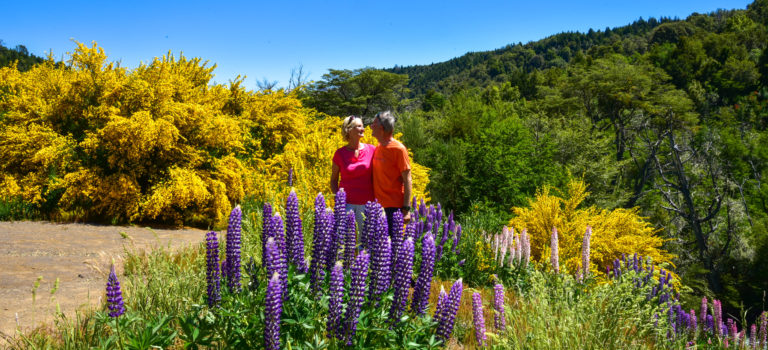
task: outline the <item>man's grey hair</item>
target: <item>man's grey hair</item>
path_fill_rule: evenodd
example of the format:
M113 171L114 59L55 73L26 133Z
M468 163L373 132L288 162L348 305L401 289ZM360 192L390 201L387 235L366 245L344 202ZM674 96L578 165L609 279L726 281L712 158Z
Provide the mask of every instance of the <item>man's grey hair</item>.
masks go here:
M385 112L380 112L376 114L375 118L378 118L382 127L385 132L392 133L394 129L395 122L396 120L391 111L383 111Z

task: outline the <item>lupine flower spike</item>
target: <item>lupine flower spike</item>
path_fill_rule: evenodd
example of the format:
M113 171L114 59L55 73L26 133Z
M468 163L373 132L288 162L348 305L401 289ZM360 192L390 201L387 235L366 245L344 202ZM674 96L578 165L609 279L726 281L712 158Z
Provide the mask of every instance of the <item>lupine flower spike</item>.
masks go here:
M114 265L112 265L110 273L108 277L106 288L107 303L107 307L109 311L109 317L116 318L125 313L124 303L122 297L121 287L116 275Z
M530 238L527 233L527 229L523 229L522 234L523 250L522 248L523 260L524 266L527 267L530 261L530 249L531 247L530 242Z
M475 329L475 334L477 342L479 347L483 347L486 342L486 331L484 318L483 314L482 301L480 293L474 292L472 296L473 314L473 322Z
M324 207L316 206L316 209L322 209L315 212L313 242L312 249L312 253L309 270L311 288L314 293L319 296L320 287L324 279L325 257L326 234L329 230L329 225L330 225Z
M433 276L433 272L435 259L435 245L433 237L430 233L426 233L422 242L421 261L421 268L415 284L412 299L411 310L418 315L425 315L428 304L429 292Z
M344 250L343 254L344 260L344 269L349 270L354 262L356 253L356 224L355 215L353 211L348 211L346 219L346 226L344 240Z
M438 295L435 312L433 318L436 322L440 323L443 317L444 311L446 309L448 301L447 293L442 285L440 285L440 291Z
M551 238L551 264L555 273L559 273L559 252L558 237L557 228L553 227Z
M340 339L342 338L341 330L342 307L344 288L344 278L342 262L338 260L331 271L329 293L329 314L327 322L327 326L328 338L332 338L335 336Z
M280 350L280 328L282 308L282 285L279 274L276 271L269 280L265 297L265 326L264 331L265 345L265 349L270 350Z
M497 331L498 332L503 331L506 326L505 318L504 301L505 292L504 291L503 285L497 283L494 287L494 325Z
M721 328L722 321L722 317L720 301L715 299L714 301L713 299L713 311L712 309L714 319L715 329L715 333L717 336L721 336L722 332L722 326Z
M768 339L768 312L765 311L761 314L760 319L760 328L759 332L760 344L765 347L767 343Z
M286 210L285 227L289 262L295 265L299 273L307 273L307 266L304 257L304 241L302 223L300 216L298 198L294 189L291 190L286 203Z
M588 225L583 239L582 248L582 273L585 278L589 275L590 256L590 243L592 232L592 227Z
M707 306L708 306L706 297L703 297L701 302L700 319L702 324L702 328L706 327L706 323L705 321L707 317Z
M357 256L355 263L352 268L351 277L351 283L348 301L348 305L346 310L344 328L344 332L347 345L353 345L352 340L355 336L358 319L366 292L366 281L368 273L369 261L369 254L363 249Z
M221 300L220 287L219 252L219 245L217 236L215 231L211 231L206 234L206 275L208 302L209 307L212 307L217 304Z
M395 263L394 272L394 298L390 309L389 316L390 323L394 326L399 322L402 314L406 309L408 293L410 288L411 280L413 273L413 267L414 245L413 241L410 237L401 244Z
M347 224L346 217L347 216L346 209L346 194L343 188L340 188L336 194L335 199L334 213L333 230L328 241L326 256L326 266L331 267L339 257L338 253L343 244L343 240L346 235Z
M265 202L263 206L262 213L262 235L261 237L262 251L265 252L266 242L269 236L269 227L271 220L273 212L272 206L268 203ZM262 262L264 261L264 257L263 252L262 255ZM226 275L225 271L221 272Z
M437 330L438 337L445 342L449 339L452 332L456 316L460 303L463 291L463 284L461 278L454 283L448 296L445 302L445 307L441 310L442 312Z
M272 217L272 227L274 228L276 235L275 240L279 253L279 257L276 262L280 276L282 287L281 286L284 297L288 291L287 286L288 262L287 250L283 232L284 232L283 220L278 212Z
M229 224L227 229L226 246L226 253L228 273L227 285L230 291L234 293L239 292L241 287L240 280L241 276L240 272L241 260L241 220L242 212L238 204L231 212L229 219Z

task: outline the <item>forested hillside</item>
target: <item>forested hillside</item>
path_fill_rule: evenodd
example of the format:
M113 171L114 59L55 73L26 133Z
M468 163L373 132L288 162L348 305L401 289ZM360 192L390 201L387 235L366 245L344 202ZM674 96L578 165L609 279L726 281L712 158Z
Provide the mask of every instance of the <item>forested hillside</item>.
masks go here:
M44 59L28 52L27 48L23 45L18 45L13 48L5 47L1 39L0 42L0 67L5 67L17 62L17 68L21 71L27 71L34 65L43 62Z
M583 203L607 209L637 207L667 239L665 247L675 253L683 282L698 292L728 299L728 308L735 312L741 299L747 305L760 305L768 288L768 188L762 178L768 174L768 55L768 1L757 0L746 9L720 10L679 20L640 19L627 26L584 33L561 33L532 43L511 45L494 51L473 53L445 62L425 66L397 67L383 71L368 68L351 71L333 71L304 91L304 102L323 111L330 105L334 115L359 114L370 118L370 111L390 107L400 112L399 129L416 160L432 169L429 189L433 199L466 215L488 212L488 217L510 219L512 206L525 206L538 188L547 185L563 188L570 178L580 178L587 182L590 194ZM378 90L363 88L375 85Z

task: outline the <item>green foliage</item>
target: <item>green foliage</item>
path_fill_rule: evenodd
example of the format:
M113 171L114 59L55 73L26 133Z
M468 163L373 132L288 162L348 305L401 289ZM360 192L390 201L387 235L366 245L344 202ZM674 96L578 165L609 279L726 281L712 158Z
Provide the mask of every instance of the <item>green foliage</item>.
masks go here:
M647 286L639 289L634 284L631 277L610 283L599 283L589 278L583 283L578 283L571 275L548 274L535 270L529 270L530 287L523 298L517 297L508 306L507 316L508 326L503 332L497 331L495 349L645 349L654 348L656 331L653 325L653 315L662 311L655 299L647 300L646 296L651 287Z
M13 65L20 71L27 71L33 66L41 63L45 61L43 58L35 56L34 54L30 54L24 45L18 45L13 48L4 47L2 40L0 40L0 67L5 67Z
M372 119L375 114L384 110L395 109L401 105L401 99L409 92L405 86L408 80L408 75L396 74L370 68L351 70L342 70L330 69L328 73L323 75L322 80L316 82L307 87L302 93L305 104L329 115L341 116L352 115L360 116L367 120Z

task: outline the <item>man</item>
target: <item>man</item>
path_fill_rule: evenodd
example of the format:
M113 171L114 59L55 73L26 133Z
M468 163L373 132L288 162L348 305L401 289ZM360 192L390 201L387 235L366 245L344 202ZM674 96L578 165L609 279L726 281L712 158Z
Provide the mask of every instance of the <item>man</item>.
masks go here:
M398 210L402 212L405 224L410 221L410 202L412 187L411 168L407 150L404 145L392 137L395 123L395 119L390 111L377 113L371 126L373 136L377 139L379 144L375 149L372 163L374 196L385 210L390 236L392 232L392 216Z

